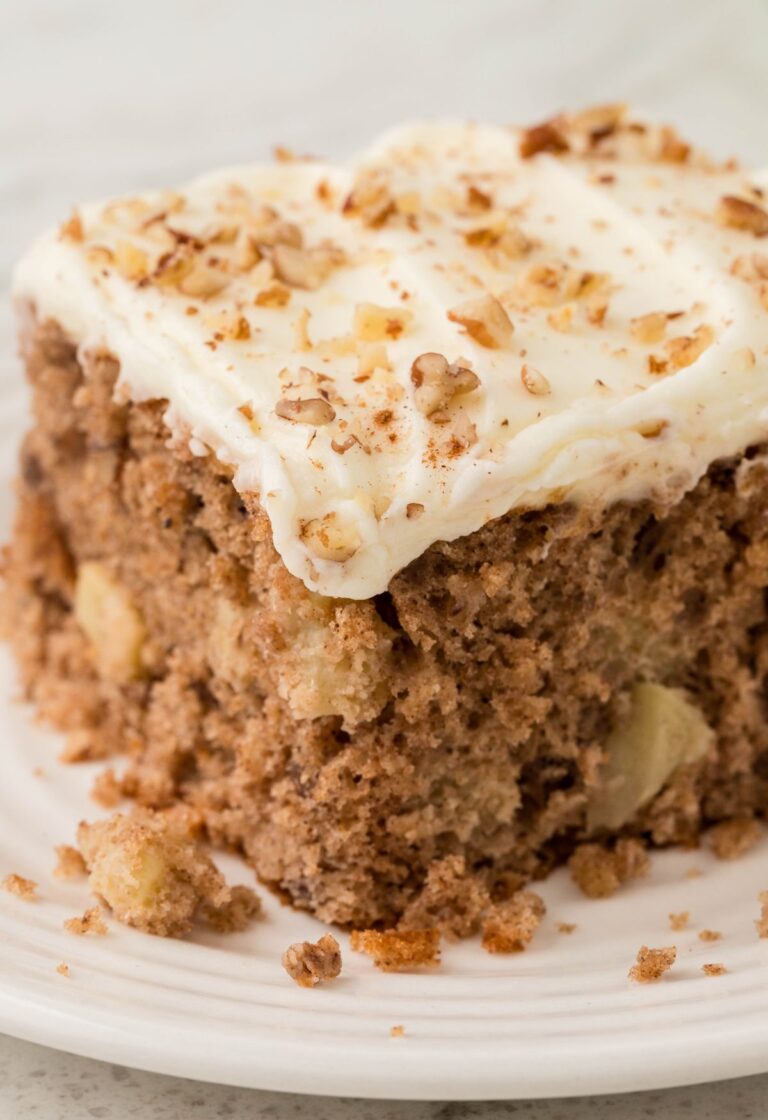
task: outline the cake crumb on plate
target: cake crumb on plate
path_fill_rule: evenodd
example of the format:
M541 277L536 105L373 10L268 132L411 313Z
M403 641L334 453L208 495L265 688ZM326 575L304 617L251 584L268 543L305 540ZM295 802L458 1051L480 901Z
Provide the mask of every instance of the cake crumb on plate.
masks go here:
M703 929L698 934L699 940L706 942L711 942L720 940L723 937L721 932L709 929Z
M84 877L87 873L87 868L81 853L71 845L63 844L56 846L57 863L53 872L55 877L64 880L73 880Z
M288 947L282 957L282 965L290 977L301 987L311 988L322 982L337 978L341 971L342 961L339 943L333 935L328 933L314 943L308 941L296 942Z
M105 935L109 930L103 919L101 907L95 906L86 910L81 917L74 917L67 920L63 923L63 928L69 932L78 935Z
M409 971L413 969L438 967L440 960L440 931L435 929L409 930L399 930L393 929L381 931L370 929L353 931L350 938L350 944L353 950L363 952L372 958L376 967L383 971Z
M30 879L24 877L15 873L11 873L5 877L0 885L5 890L25 900L34 900L37 896L37 883Z
M594 843L586 843L578 846L571 857L568 864L573 880L585 895L591 898L609 897L624 883L632 879L646 876L650 868L650 861L643 842L636 838L620 838L613 849Z
M669 913L669 922L671 930L678 932L686 929L689 921L690 915L689 910L676 913Z
M675 946L655 949L643 945L638 952L636 962L629 971L629 978L640 983L656 982L672 967L676 959L677 951Z
M725 974L728 970L722 963L706 963L702 965L702 970L706 976L717 976Z

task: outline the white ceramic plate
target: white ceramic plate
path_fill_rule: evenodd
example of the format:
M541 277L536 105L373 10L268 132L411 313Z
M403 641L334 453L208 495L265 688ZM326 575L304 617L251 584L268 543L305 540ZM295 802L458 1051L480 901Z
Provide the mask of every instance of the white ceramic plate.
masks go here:
M768 1071L768 942L756 938L757 892L768 887L768 844L736 863L716 863L704 853L667 853L655 858L651 878L604 902L585 901L562 873L541 887L549 912L529 952L507 957L489 957L476 942L447 947L442 970L430 975L384 975L343 944L343 976L333 984L309 992L296 987L280 968L280 954L291 941L319 936L322 926L265 896L267 917L245 933L227 937L201 933L186 942L156 939L112 923L107 937L76 937L63 931L62 922L89 904L85 886L52 879L53 845L72 840L77 820L101 814L86 796L95 768L62 766L55 761L61 741L33 726L30 710L13 702L14 678L9 656L0 653L0 873L17 872L38 881L40 901L26 902L0 891L0 1031L70 1051L169 1074L260 1088L374 1097L441 1099L523 1098L655 1088ZM0 523L5 536L10 515L9 481L23 402L21 390L6 395L0 430ZM678 963L661 983L631 986L627 972L640 945L678 945ZM668 913L690 909L692 931L672 934ZM247 868L228 858L221 863L232 879L251 881ZM724 962L728 974L708 979L700 970L703 962ZM695 935L703 926L723 931L722 941L704 944ZM570 935L557 932L558 921L577 923ZM62 960L70 966L69 979L55 972ZM393 1025L403 1025L405 1037L390 1037ZM698 879L686 875L694 867L704 872Z

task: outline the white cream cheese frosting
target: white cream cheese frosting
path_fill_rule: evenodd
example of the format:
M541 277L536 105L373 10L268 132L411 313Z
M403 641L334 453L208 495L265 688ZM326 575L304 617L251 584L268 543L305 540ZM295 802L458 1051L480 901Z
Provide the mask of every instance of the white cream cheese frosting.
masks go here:
M57 323L84 349L107 348L121 362L118 390L136 400L165 399L170 426L191 434L193 449L231 465L238 490L256 493L271 522L274 544L289 570L320 594L359 599L384 591L393 576L437 540L459 538L509 511L567 500L602 505L624 499L672 499L694 485L712 462L768 437L768 239L768 218L756 180L734 166L716 167L689 150L668 130L636 125L611 107L528 131L466 123L414 124L391 132L348 165L296 160L216 172L180 190L85 207L60 229L44 233L18 265L14 295Z

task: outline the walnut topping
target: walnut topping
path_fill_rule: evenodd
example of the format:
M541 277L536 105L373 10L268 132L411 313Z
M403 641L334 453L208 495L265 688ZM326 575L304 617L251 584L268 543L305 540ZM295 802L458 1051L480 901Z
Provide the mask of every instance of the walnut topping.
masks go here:
M259 306L270 307L283 307L290 301L291 295L291 289L282 282L275 280L259 291L255 299L255 304Z
M62 240L69 240L77 243L84 241L84 230L82 220L78 212L74 210L70 217L60 226L59 233Z
M406 505L406 516L408 520L416 519L422 515L425 508L422 503L412 502Z
M667 329L668 317L664 312L652 312L645 315L634 318L630 321L630 333L635 340L644 345L654 345L662 340Z
M539 396L542 395L547 395L551 393L551 387L547 378L539 371L533 367L527 364L523 364L520 373L521 382L528 393Z
M282 966L288 974L299 986L310 988L321 982L334 979L340 974L342 961L339 943L332 934L326 934L315 943L305 941L291 944L282 956Z
M563 133L560 118L555 118L529 128L522 133L519 144L519 151L521 158L528 159L542 152L560 154L569 151L569 144Z
M564 333L570 330L573 322L574 314L574 308L572 304L566 304L559 307L554 308L547 314L547 323L555 330Z
M395 201L385 177L381 172L366 170L359 175L355 184L343 204L342 213L346 216L359 217L363 224L372 228L382 227L395 211Z
M220 268L211 265L200 259L196 259L192 264L191 268L178 279L178 289L188 296L206 299L216 295L224 289L229 283L229 278Z
M334 421L336 414L330 403L322 398L311 398L294 400L283 398L276 403L275 412L278 417L292 422L316 426L323 426Z
M753 234L756 238L768 235L768 210L753 201L732 195L725 195L720 199L715 213L716 219L721 225Z
M4 878L0 884L3 889L25 900L31 900L36 899L37 883L30 879L24 877L15 873L11 873Z
M408 971L424 967L436 967L440 962L440 933L437 929L389 930L380 931L369 929L352 931L350 942L353 950L362 952L372 957L376 967L383 971Z
M474 391L480 384L479 378L473 371L456 363L449 364L446 358L439 353L427 352L415 358L411 368L411 381L414 387L414 402L418 410L429 419L452 403L455 397Z
M128 241L120 240L115 244L114 255L114 263L117 270L125 279L137 282L144 279L149 273L149 259L145 252Z
M357 529L353 524L345 523L334 513L328 513L321 518L313 519L303 525L301 535L309 550L319 559L342 563L351 558L359 549L361 542Z
M354 332L359 341L370 342L378 342L398 339L406 330L412 320L413 316L410 311L400 307L384 307L371 303L356 304L354 315Z
M521 259L532 251L534 243L522 230L519 226L511 225L503 218L491 224L478 226L464 232L464 241L469 246L483 249L491 262L498 267L502 267L510 261Z
M386 346L379 342L363 342L358 348L357 372L359 377L372 374L376 369L389 370L391 366Z
M467 205L470 209L483 211L488 210L492 207L493 203L492 197L487 193L475 185L471 184L467 187L466 200Z
M584 110L567 115L567 125L576 132L586 135L592 144L597 143L617 130L628 112L625 103L609 103L590 107Z
M696 328L692 335L672 338L666 343L665 348L668 358L669 366L673 370L678 370L689 366L695 362L714 341L715 335L713 328L708 325L704 324Z
M290 286L308 290L315 290L322 285L334 269L344 263L344 254L338 249L328 246L320 246L309 249L298 248L284 243L276 244L272 252L272 260L277 277Z
M490 349L500 349L511 345L514 327L501 303L492 295L486 295L468 300L450 309L446 314L449 320L462 326L470 337L480 345Z
M677 955L675 947L669 947L654 949L642 946L638 952L636 964L629 970L629 978L637 982L645 983L658 981L673 965Z

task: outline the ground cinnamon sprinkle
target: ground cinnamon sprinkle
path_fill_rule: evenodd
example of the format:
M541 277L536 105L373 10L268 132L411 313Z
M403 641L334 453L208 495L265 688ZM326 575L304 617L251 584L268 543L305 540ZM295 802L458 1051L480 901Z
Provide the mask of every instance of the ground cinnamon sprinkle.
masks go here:
M350 940L352 950L364 952L372 958L376 967L384 971L409 971L413 969L438 967L440 960L440 932L435 929L411 930L392 930L380 931L370 929L353 931Z
M670 969L675 962L677 953L676 947L668 947L655 949L642 946L638 952L636 964L631 967L628 974L630 979L640 983L654 982L660 979L666 971Z
M757 844L763 835L763 830L759 822L752 818L734 818L714 826L709 832L708 837L710 845L716 857L722 860L729 860L738 858L743 855Z
M12 873L5 877L0 885L5 890L25 900L34 900L36 897L37 883L18 874Z
M532 938L546 911L544 902L537 893L527 890L522 890L513 895L509 900L495 904L483 920L482 933L482 945L489 953L508 953L523 951Z
M99 905L86 910L81 917L74 917L65 921L62 926L67 931L77 935L104 935L108 932L108 928L102 917L102 912Z
M330 934L326 934L315 943L306 941L294 943L287 948L282 958L282 966L288 974L299 986L310 988L324 981L335 979L340 974L342 962L339 942Z

